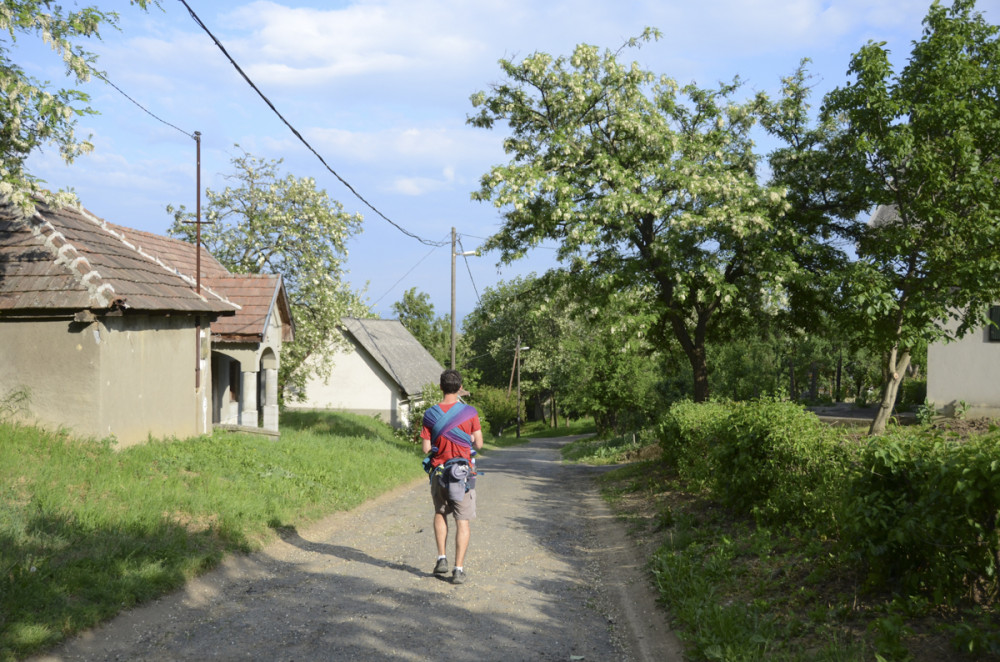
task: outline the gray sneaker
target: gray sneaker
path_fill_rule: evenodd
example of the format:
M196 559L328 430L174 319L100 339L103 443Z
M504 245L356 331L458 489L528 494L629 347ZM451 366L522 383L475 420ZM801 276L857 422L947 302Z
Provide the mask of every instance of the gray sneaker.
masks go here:
M463 570L455 569L452 576L452 580L451 580L453 584L461 584L465 583L466 579L466 575Z
M437 562L435 567L433 571L434 574L441 575L448 573L448 563L446 558L440 558Z

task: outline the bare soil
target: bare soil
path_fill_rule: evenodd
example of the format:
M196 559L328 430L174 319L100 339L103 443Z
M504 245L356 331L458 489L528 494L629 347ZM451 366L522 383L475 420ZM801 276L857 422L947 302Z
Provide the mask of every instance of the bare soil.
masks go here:
M228 558L222 566L152 604L122 614L104 626L73 639L36 660L437 660L681 661L684 657L649 580L645 553L600 498L594 482L595 469L561 464L558 450L569 438L541 440L483 455L480 464L477 518L465 566L470 580L458 586L431 574L435 558L427 480L417 481L346 513L336 514L302 531L288 530L260 553Z

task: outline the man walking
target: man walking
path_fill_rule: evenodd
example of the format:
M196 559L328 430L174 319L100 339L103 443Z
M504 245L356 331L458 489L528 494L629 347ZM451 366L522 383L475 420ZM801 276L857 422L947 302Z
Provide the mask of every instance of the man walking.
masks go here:
M452 575L452 583L463 584L466 578L463 565L471 534L470 521L476 517L475 468L472 458L474 451L482 448L483 438L477 409L458 400L463 378L457 370L445 370L440 376L440 385L443 395L443 401L428 409L424 416L421 435L423 452L430 453L430 488L435 511L433 525L438 554L434 574L443 575L448 571L446 548L449 524L446 516L453 515L456 525L455 548L455 565Z

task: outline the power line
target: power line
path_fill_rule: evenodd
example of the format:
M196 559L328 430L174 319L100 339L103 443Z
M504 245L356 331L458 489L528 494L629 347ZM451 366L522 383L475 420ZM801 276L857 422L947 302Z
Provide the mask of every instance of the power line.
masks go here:
M186 8L194 21L204 30L243 78L268 106L272 111L312 153L316 156L326 169L332 174L357 198L380 217L404 234L426 245L433 246L444 246L448 242L434 242L423 238L407 230L389 218L369 202L329 165L325 160L304 138L300 133L277 109L274 105L261 91L237 63L221 43L201 20L188 4L186 0L179 0Z
M469 264L468 258L465 254L465 249L461 242L461 237L458 237L457 241L461 250L462 255L468 271L470 279L477 297L477 300L481 307L482 302L472 275L471 268Z
M122 90L122 89L108 79L103 73L91 68L91 73L119 92L120 94L153 118L166 125L193 139L196 139L194 135L161 118L149 110Z
M372 306L376 305L392 291L401 282L411 273L440 246L435 246L415 264L402 276L378 299L372 303Z

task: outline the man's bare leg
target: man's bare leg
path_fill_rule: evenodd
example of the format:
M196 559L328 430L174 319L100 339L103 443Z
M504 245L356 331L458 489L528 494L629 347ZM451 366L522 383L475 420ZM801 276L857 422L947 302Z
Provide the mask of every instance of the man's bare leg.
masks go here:
M455 563L456 567L463 567L464 559L470 541L471 533L470 520L456 520L456 559Z
M435 513L433 522L435 538L439 557L446 555L446 544L448 532L448 525L446 517L439 513Z

